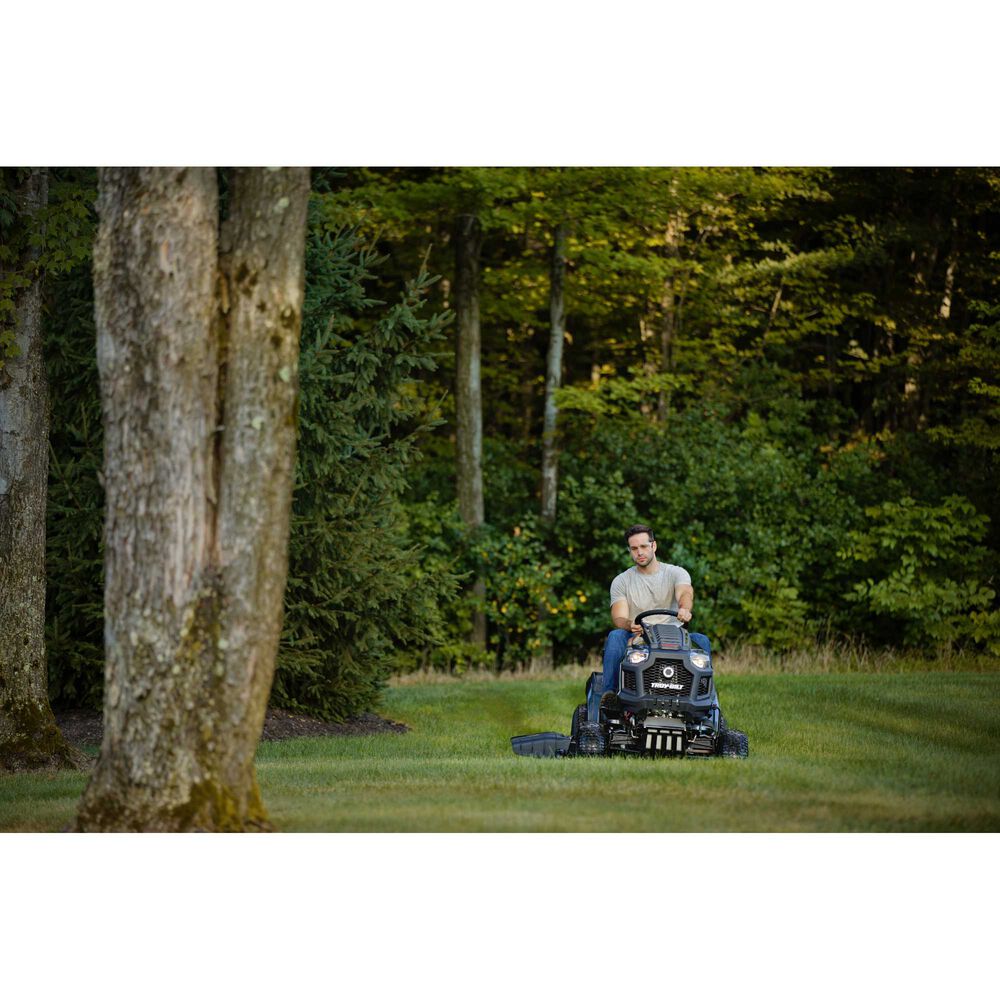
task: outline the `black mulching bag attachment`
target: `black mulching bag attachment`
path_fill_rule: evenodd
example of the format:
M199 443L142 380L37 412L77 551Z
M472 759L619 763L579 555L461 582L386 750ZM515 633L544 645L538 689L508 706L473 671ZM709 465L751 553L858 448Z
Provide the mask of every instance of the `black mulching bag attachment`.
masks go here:
M512 748L515 754L526 756L547 757L556 757L563 756L567 753L570 743L570 737L559 733L551 732L511 737Z

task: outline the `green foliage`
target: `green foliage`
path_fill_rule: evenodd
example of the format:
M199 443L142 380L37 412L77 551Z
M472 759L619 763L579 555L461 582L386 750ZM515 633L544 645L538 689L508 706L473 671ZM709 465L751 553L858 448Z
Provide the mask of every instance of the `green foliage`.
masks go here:
M49 170L47 201L30 220L20 214L17 192L28 176L28 170L21 168L5 168L0 171L0 371L5 358L16 356L17 348L14 338L15 305L18 294L26 289L41 275L57 276L65 274L88 260L95 229L93 205L96 195L93 171Z
M103 689L103 491L100 480L103 451L103 433L95 346L96 340L89 250L96 230L96 177L93 169L49 171L49 201L42 217L43 250L41 259L47 272L43 292L44 349L50 404L49 469L46 532L47 565L46 632L50 699L54 702L99 707Z
M646 521L657 531L659 559L687 567L695 581L697 626L723 645L739 640L788 650L809 641L832 619L845 626L841 593L849 584L834 556L843 533L863 520L859 498L872 492L873 461L866 449L852 448L836 453L820 448L810 425L814 409L796 396L743 388L739 398L758 402L738 421L726 407L708 400L696 389L674 397L675 411L667 423L650 421L646 415L654 397L644 376L603 380L591 392L621 402L613 409L575 404L563 412L568 433L576 444L563 458L566 470L559 517L562 537L586 536L588 525L601 524L608 542L594 549L601 556L578 568L578 576L600 593L599 611L587 622L596 632L607 628L607 586L612 576L631 564L621 542L621 529L629 522ZM766 385L769 377L763 371L757 376Z
M552 548L553 557L563 568L573 593L582 594L580 608L573 631L560 634L563 649L571 656L581 658L588 652L599 652L603 645L604 636L611 627L609 586L612 578L630 563L622 535L625 527L640 520L633 489L625 472L620 468L609 468L602 474L587 457L577 457L576 461L568 462L563 476Z
M40 235L36 238L40 253L40 265L48 275L60 275L68 273L80 265L89 263L92 245L96 230L96 215L94 209L97 193L95 180L91 171L56 171L49 174L48 201L39 218Z
M949 400L960 397L965 403L957 413L946 411L940 413L941 422L927 431L932 439L954 445L981 457L995 468L1000 446L1000 304L977 301L970 302L970 315L979 321L971 323L963 335L952 333L947 338L948 351L943 358L940 393Z
M634 365L629 368L625 378L604 378L595 387L567 386L557 391L557 404L561 410L582 413L598 418L641 416L643 404L649 409L658 394L664 392L690 392L694 390L694 382L691 377L669 372L652 372L642 366Z
M392 653L392 668L399 673L427 667L460 674L470 667L485 665L487 658L469 639L475 600L470 594L459 592L459 585L471 578L470 566L476 563L475 552L453 496L446 500L433 491L426 499L419 501L411 498L403 503L402 514L411 537L421 541L419 564L412 567L414 578L413 592L407 598L426 604L425 621L433 624L425 641L398 648Z
M631 565L621 533L628 523L647 520L657 531L660 559L685 566L697 584L696 624L723 648L736 641L787 650L801 647L832 628L851 631L851 610L843 600L855 581L835 553L849 530L864 524L864 498L876 496L876 464L870 450L853 446L836 453L818 448L809 424L813 408L788 396L774 396L736 422L724 407L694 399L667 424L651 423L643 413L643 404L656 397L640 372L635 378L605 379L593 392L614 405L565 407L565 433L575 444L564 453L557 523L549 529L524 508L533 501L528 487L506 467L486 466L492 520L476 543L475 559L465 565L484 574L491 647L497 664L510 668L524 663L552 642L558 661L578 660L599 649L609 627L608 588L612 576ZM495 461L506 449L493 446L486 453Z
M865 610L902 624L904 641L911 644L929 643L948 644L970 638L985 642L994 653L1000 653L1000 616L990 608L997 594L983 574L987 551L981 544L989 523L964 497L952 495L932 504L921 504L909 497L866 508L867 528L851 531L840 557L857 562L864 578L854 586L853 599Z
M535 516L528 516L508 532L486 528L477 544L477 553L481 560L481 571L486 581L487 597L486 606L490 645L497 662L507 667L526 666L551 644L558 643L560 647L579 644L581 635L588 631L588 612L595 602L587 580L575 585L572 552L567 555L558 533L552 534Z
M486 609L489 625L489 642L499 662L509 665L522 665L540 652L550 633L551 616L559 612L554 603L564 583L561 574L555 574L545 557L545 547L540 533L529 518L527 526L516 525L510 533L487 528L476 543L476 553L480 558L487 589Z
M51 405L50 450L46 536L47 560L46 634L50 697L55 702L97 707L101 704L104 671L103 602L103 490L99 482L104 444L95 345L93 295L88 261L47 282L45 321L46 336L45 355Z
M827 633L894 641L883 616L846 598L855 592L857 563L836 557L849 533L865 529L865 507L908 496L923 505L942 501L958 478L977 515L988 518L979 573L984 586L1000 572L996 432L997 308L995 266L1000 250L1000 175L994 169L872 170L612 169L520 170L470 173L465 180L487 229L481 299L486 430L487 521L505 543L494 552L487 608L516 607L536 639L551 639L551 625L533 613L537 588L525 567L534 557L566 593L603 594L612 575L629 563L616 547L598 564L570 566L543 541L531 556L530 513L536 509L550 232L555 222L570 222L564 388L558 394L563 451L558 536L569 491L584 488L583 511L621 529L627 509L653 524L668 542L660 553L692 570L698 593L697 622L724 643L742 639L791 650ZM370 188L372 217L394 205L385 239L395 254L424 242L429 207L463 172L407 172L408 208ZM575 650L592 649L607 626L603 595L576 623L592 632ZM987 642L996 602L972 612L961 641ZM508 623L496 621L497 650L515 648ZM531 595L511 604L509 580L525 579ZM608 490L621 500L621 512L601 506ZM557 656L571 657L573 644L557 641ZM445 219L458 202L437 201ZM517 526L527 530L527 540L512 541ZM378 181L388 189L393 171L384 171ZM420 210L418 188L429 196Z
M300 365L299 440L284 629L272 699L274 704L338 720L371 707L386 676L405 659L405 652L438 642L444 631L439 608L458 585L452 572L438 565L432 575L421 562L421 538L413 534L400 502L417 441L437 418L416 390L418 378L435 367L433 352L448 316L420 317L421 306L434 279L422 270L391 309L366 294L365 285L380 262L353 231L338 229L325 212L322 197L312 201L306 259L307 278Z
M15 193L24 172L5 168L0 170L0 372L5 359L17 356L18 350L14 331L16 298L19 293L30 286L35 264L22 260L32 230L20 217Z

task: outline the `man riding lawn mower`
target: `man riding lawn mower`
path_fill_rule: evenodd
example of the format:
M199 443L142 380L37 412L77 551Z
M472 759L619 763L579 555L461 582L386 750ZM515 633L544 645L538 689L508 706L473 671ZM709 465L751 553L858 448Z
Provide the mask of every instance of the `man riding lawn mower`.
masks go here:
M714 681L709 640L704 635L689 632L683 627L691 618L694 597L689 574L681 567L657 562L654 532L643 524L627 529L625 539L635 565L616 577L611 586L611 615L614 626L605 643L602 673L593 673L587 683L585 703L578 706L573 716L571 734L547 733L516 737L511 740L514 753L531 756L598 756L622 753L644 756L748 756L748 736L728 726L720 708Z

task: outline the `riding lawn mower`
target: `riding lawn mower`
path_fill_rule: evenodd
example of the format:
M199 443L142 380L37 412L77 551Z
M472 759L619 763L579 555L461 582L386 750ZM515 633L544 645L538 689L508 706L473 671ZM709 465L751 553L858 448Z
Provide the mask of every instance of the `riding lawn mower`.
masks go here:
M603 691L603 673L593 672L586 687L586 701L574 710L570 736L552 732L513 737L511 743L515 754L542 757L631 755L641 757L748 757L749 743L746 732L730 728L719 706L710 653L693 644L690 635L670 610L652 609L635 617L642 633L628 646L620 665L617 690ZM673 621L646 624L648 619L668 615Z

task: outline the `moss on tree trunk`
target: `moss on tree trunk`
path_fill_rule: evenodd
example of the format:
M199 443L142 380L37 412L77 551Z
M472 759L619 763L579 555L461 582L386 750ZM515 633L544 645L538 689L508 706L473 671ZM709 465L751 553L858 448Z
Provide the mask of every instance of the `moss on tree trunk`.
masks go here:
M59 728L47 703L40 705L28 703L15 707L9 703L0 705L0 771L46 770L53 769L82 769L86 763L85 754L68 744Z

